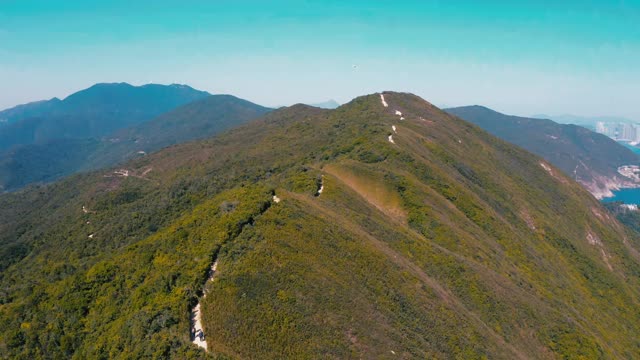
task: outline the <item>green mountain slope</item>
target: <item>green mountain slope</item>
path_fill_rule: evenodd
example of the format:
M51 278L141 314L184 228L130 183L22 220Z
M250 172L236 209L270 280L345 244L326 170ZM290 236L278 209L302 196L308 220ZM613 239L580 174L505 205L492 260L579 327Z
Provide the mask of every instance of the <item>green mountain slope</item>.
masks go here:
M17 190L31 183L43 183L50 182L83 169L83 165L87 163L89 156L100 148L101 141L93 138L85 139L67 139L53 140L37 144L21 145L0 153L0 192Z
M172 147L112 170L79 175L45 187L0 196L0 290L0 352L5 357L124 358L450 358L479 359L632 358L640 356L638 301L640 297L640 239L616 221L589 193L544 160L498 139L410 94L384 93L384 107L380 94L365 96L332 111L300 105L275 111L254 122L211 139ZM191 343L190 310L199 301L208 353ZM217 265L212 281L207 280L213 263Z
M113 164L114 158L120 161L136 155L141 151L152 152L167 146L189 141L206 138L233 127L238 126L256 118L272 110L267 108L230 95L213 95L163 114L152 120L133 127L123 129L116 132L107 137L109 144L105 149L91 156L92 164L101 166Z
M604 135L598 134L580 126L558 124L550 120L524 118L502 114L481 106L469 106L444 110L450 113L475 124L498 137L522 147L544 158L581 184L597 197L613 196L611 191L624 187L635 187L640 184L618 173L617 169L624 165L640 165L640 158L630 150Z
M141 86L134 86L124 83L115 83L111 84L97 84L87 89L75 93L62 100L55 99L48 101L28 104L0 112L0 119L6 117L11 122L0 128L0 151L19 145L37 144L62 139L80 139L103 136L122 128L138 124L177 107L210 95L206 92L196 90L185 85L160 85L152 84Z
M73 173L114 165L134 157L142 156L146 153L158 150L164 147L187 141L208 137L232 127L237 126L265 114L269 109L229 95L212 95L182 106L136 126L119 130L101 139L94 138L53 140L42 143L18 146L0 154L0 190L15 190L34 182L49 182Z

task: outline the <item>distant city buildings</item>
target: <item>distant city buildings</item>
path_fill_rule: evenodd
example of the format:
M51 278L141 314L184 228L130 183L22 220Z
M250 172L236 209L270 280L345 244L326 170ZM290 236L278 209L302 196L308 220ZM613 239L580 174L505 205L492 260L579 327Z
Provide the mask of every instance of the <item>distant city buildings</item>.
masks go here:
M595 128L596 132L607 136L613 139L618 141L622 141L634 143L640 143L640 124L622 123L613 123L597 122Z

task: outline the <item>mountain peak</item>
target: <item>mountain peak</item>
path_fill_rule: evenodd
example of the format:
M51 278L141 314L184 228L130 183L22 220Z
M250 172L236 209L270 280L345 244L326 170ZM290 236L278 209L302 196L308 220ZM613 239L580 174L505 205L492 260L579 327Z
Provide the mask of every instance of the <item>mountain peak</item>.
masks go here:
M340 106L340 104L336 101L332 99L329 100L324 102L317 103L311 104L308 105L320 108L329 109L334 109Z
M185 84L180 84L174 83L170 85L168 85L174 88L183 89L192 90L194 89L190 86Z
M498 112L488 107L481 105L470 105L466 106L462 106L445 109L448 111L450 110L453 111L461 112L466 111L479 112L493 114L499 114Z

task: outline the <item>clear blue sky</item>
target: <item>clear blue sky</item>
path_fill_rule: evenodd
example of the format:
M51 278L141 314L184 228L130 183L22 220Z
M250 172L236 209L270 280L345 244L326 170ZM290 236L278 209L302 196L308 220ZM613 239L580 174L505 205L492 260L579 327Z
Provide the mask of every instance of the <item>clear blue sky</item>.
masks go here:
M285 105L297 102L318 102L333 98L343 103L358 95L384 90L411 91L438 105L482 104L509 113L528 115L536 113L627 116L640 120L640 0L576 1L358 1L246 1L240 0L176 1L114 0L106 1L66 0L62 1L0 0L0 109L41 98L62 97L97 82L164 83L183 83L215 93L229 93L266 105Z

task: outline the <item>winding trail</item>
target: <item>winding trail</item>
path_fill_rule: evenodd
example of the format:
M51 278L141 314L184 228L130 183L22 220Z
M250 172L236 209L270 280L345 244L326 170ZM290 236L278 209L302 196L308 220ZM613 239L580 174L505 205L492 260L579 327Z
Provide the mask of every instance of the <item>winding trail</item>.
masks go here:
M204 329L202 323L201 306L200 301L196 305L191 312L191 338L193 343L207 351L207 344ZM214 276L216 272L218 263L217 257L213 263L210 269L208 277L204 287L203 294L202 298L205 298L207 294L206 289L206 284L214 280Z
M200 302L193 308L191 317L192 325L192 342L206 351L207 349L207 343L204 337L204 333L202 324L202 320L200 308ZM199 335L202 334L202 337Z
M386 102L383 94L380 94L381 100L381 102L384 107L388 107L388 106L387 102Z
M218 251L213 256L213 262L209 270L207 278L203 286L203 294L194 307L190 310L190 338L192 343L208 352L206 337L202 320L201 304L201 300L207 297L207 284L213 281L217 272L218 262ZM254 221L254 216L260 216L269 209L272 204L270 201L267 206L262 208L258 213L248 218L247 221L240 223L240 231L233 237L236 237L240 235L244 229L245 225L249 224L253 225ZM273 203L277 203L281 201L274 193L272 199ZM230 239L225 241L231 241Z
M385 108L388 107L388 103L386 102L383 94L380 94L382 104ZM405 120L401 111L397 110L395 110L395 115L399 116L400 118L400 120ZM395 144L395 142L392 135L389 135L388 137L388 141L393 144ZM397 130L395 125L392 125L392 127L393 133L397 133Z
M321 195L324 189L324 175L322 175L321 178L320 186L317 191L315 195L317 197Z

